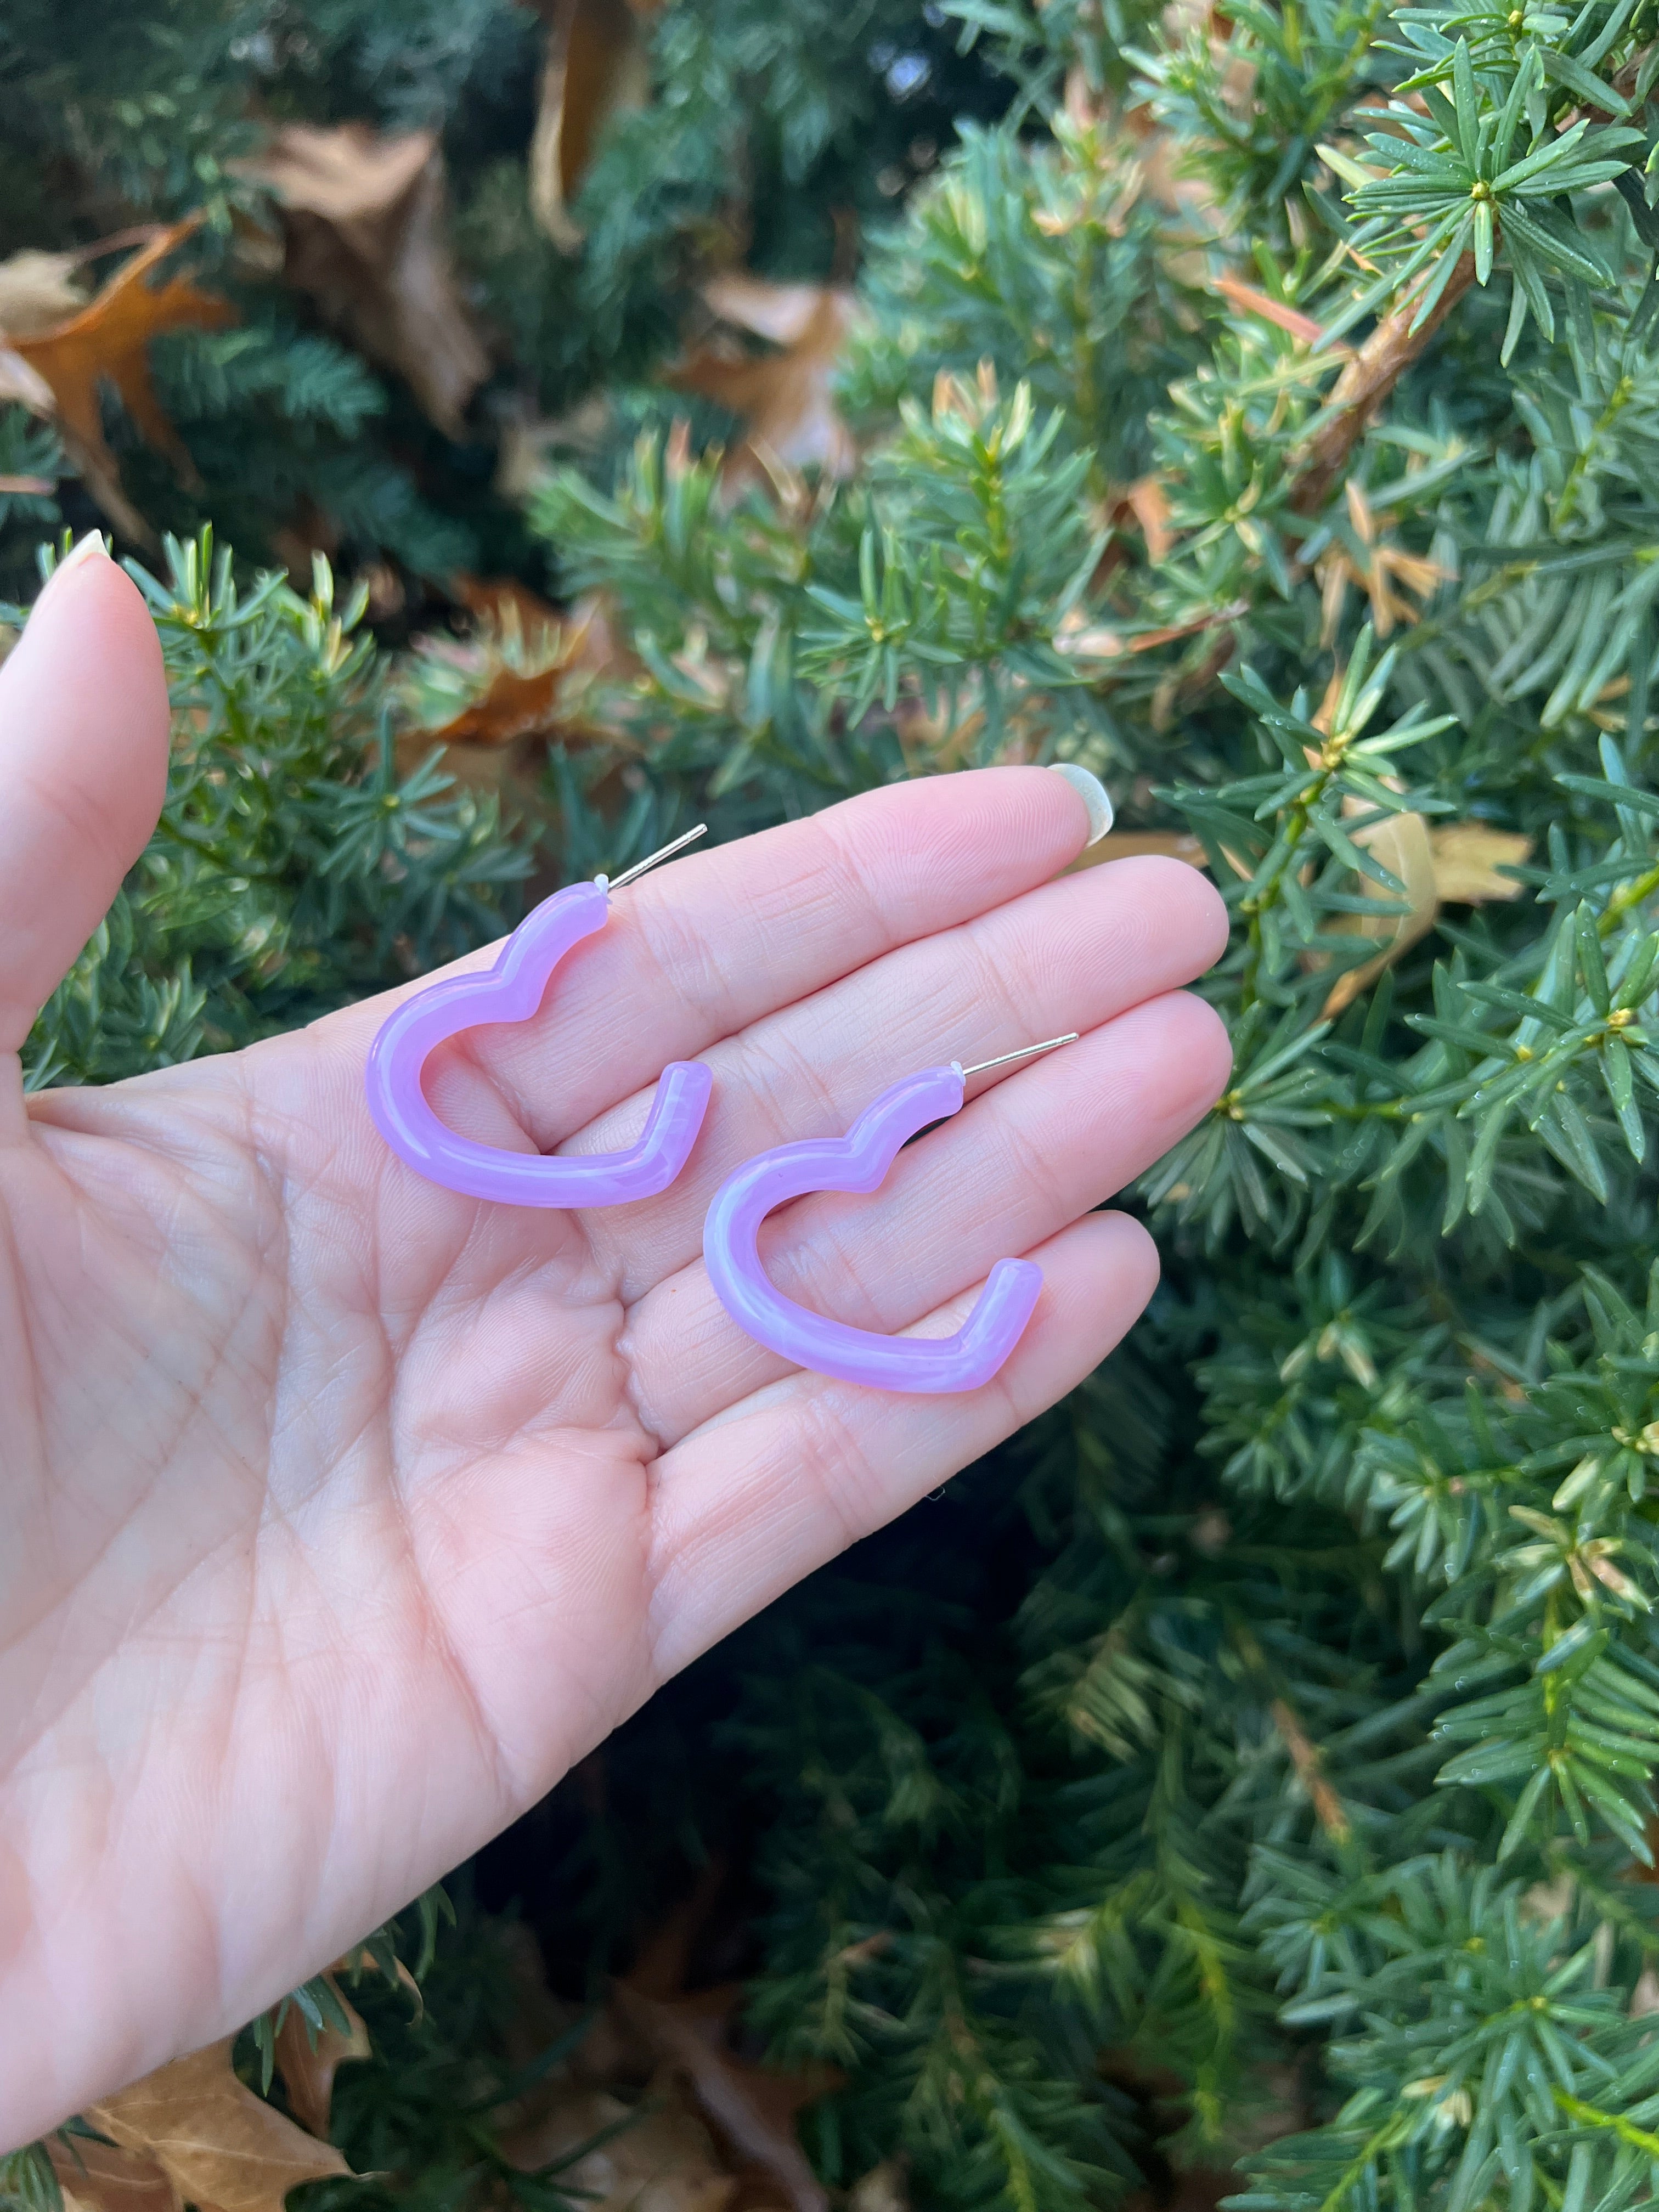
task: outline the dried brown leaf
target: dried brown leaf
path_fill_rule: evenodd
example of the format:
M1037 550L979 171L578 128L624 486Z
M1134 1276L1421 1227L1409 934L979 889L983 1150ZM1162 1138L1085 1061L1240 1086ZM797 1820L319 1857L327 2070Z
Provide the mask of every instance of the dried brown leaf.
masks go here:
M1442 902L1472 904L1516 899L1525 887L1513 877L1498 872L1503 867L1523 865L1533 850L1533 840L1523 835L1501 831L1479 821L1435 826L1430 832L1437 890Z
M51 417L56 404L52 388L42 376L9 346L0 343L0 403L19 403L40 417Z
M794 2128L798 2112L831 2089L838 2078L826 2070L822 2077L810 2078L756 2067L724 2047L738 1992L722 1989L676 2000L659 1999L619 1984L612 2000L620 2016L642 2039L659 2060L684 2075L700 2109L745 2166L755 2168L777 2186L793 2212L827 2212L828 2197L802 2152Z
M562 613L515 581L460 575L450 578L450 591L476 617L471 634L418 637L404 662L403 698L408 718L398 740L398 760L410 770L439 742L448 747L445 768L471 789L495 793L533 818L545 810L542 781L547 743L603 744L619 752L628 749L606 703L616 686L625 685L638 665L617 643L613 623L599 595L587 594Z
M296 2006L289 2004L276 2038L275 2058L294 2115L314 2136L325 2139L329 2130L333 2081L338 2065L348 2061L366 2059L371 2056L371 2042L364 2022L328 1977L349 2026L343 2031L328 2023L317 2032L313 2045L305 2019Z
M564 619L557 607L515 578L483 577L461 570L450 577L448 587L455 601L483 622L503 629L515 624L524 636L532 636L539 629L561 628Z
M10 339L39 335L77 315L88 302L78 271L83 257L74 253L25 250L0 261L0 335Z
M1372 959L1339 975L1323 1005L1322 1019L1334 1019L1432 927L1438 908L1433 853L1425 819L1414 811L1395 815L1351 833L1354 842L1366 849L1406 885L1405 910L1395 915L1336 915L1325 927L1383 941L1383 948ZM1362 879L1366 895L1381 898L1389 895L1370 878Z
M88 489L116 525L144 544L155 544L155 536L124 496L114 456L105 440L102 418L102 387L112 386L145 441L168 457L188 481L195 476L190 456L155 395L148 349L153 337L179 328L219 329L236 319L229 303L176 275L153 287L147 278L197 227L193 220L161 231L110 278L90 302L53 327L10 337L9 351L47 386L58 431Z
M631 2106L602 2090L572 2088L561 2094L537 2122L505 2139L501 2147L513 2166L532 2172L561 2161L558 2179L563 2188L581 2192L589 2212L727 2212L739 2185L722 2161L709 2131L671 2082L657 2087L644 2106ZM595 2145L568 2165L561 2163L587 2142Z
M1412 811L1352 832L1353 841L1367 848L1407 884L1409 904L1404 915L1340 916L1326 927L1376 939L1382 947L1374 958L1338 977L1322 1009L1322 1018L1333 1019L1431 929L1442 903L1476 904L1517 896L1523 886L1498 869L1523 862L1532 851L1532 840L1476 822L1430 827L1422 816ZM1368 881L1363 886L1368 895L1382 896L1380 887Z
M531 210L542 230L568 252L580 246L583 235L568 208L586 171L604 125L615 112L645 105L651 88L647 19L655 9L641 0L556 0L550 9L537 118L527 163Z
M1130 485L1123 497L1141 528L1150 561L1161 564L1173 547L1174 534L1170 526L1170 505L1162 484L1155 476L1147 475Z
M846 2201L846 2212L909 2212L909 2201L902 2161L896 2158L884 2160L859 2179L848 2192Z
M745 276L727 274L703 288L707 303L721 321L771 343L776 350L756 355L731 342L704 343L666 379L673 386L714 399L742 419L747 436L726 461L727 481L775 475L774 462L789 471L814 465L832 477L848 475L857 462L854 444L834 404L831 388L834 370L855 312L852 294L833 287L771 284Z
M346 2174L349 2170L337 2149L313 2137L239 2081L231 2067L232 2037L168 2064L87 2111L89 2123L121 2148L153 2159L185 2201L206 2212L283 2212L286 2192L304 2181Z
M48 2142L48 2153L68 2205L72 2203L86 2212L180 2212L180 2197L168 2174L153 2157L118 2148L86 2137L55 2138Z
M237 166L239 173L268 188L283 210L286 281L313 299L325 319L351 339L366 356L404 376L428 418L447 436L459 436L463 410L489 368L488 358L462 302L447 240L445 180L436 135L429 131L384 137L362 122L319 127L295 123L281 126L261 156Z
M777 284L732 270L710 279L702 289L706 304L724 321L782 347L797 347L807 339L820 313L826 288L807 283Z
M508 667L496 670L482 696L448 721L426 734L444 744L501 744L519 738L545 733L556 725L562 671L557 664L533 675L524 675Z

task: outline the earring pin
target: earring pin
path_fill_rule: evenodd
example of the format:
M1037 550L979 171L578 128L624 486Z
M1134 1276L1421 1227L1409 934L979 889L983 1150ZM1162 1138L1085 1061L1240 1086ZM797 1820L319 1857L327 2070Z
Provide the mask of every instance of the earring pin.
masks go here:
M1048 1052L1079 1041L1080 1033L1073 1032L1018 1049L981 1063L964 1067L958 1063L951 1063L963 1079Z
M592 880L612 892L627 886L652 868L678 854L707 833L707 823L699 823L653 854L635 863L614 878L610 878L601 872Z

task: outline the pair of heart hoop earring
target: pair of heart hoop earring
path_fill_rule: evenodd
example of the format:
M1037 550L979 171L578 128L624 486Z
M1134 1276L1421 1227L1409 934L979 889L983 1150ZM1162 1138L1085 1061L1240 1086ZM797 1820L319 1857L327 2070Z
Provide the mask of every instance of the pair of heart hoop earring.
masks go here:
M551 971L575 945L605 925L611 895L703 834L702 824L620 875L574 884L546 899L519 926L489 971L441 981L404 1002L380 1028L368 1057L367 1085L370 1113L386 1143L423 1177L475 1198L517 1205L568 1208L612 1206L660 1193L680 1174L699 1133L712 1090L712 1071L701 1062L672 1062L662 1072L641 1137L623 1152L564 1158L511 1153L459 1136L439 1119L422 1090L422 1066L437 1044L481 1023L519 1023L536 1014ZM726 1310L752 1337L799 1365L838 1378L896 1391L937 1393L972 1389L990 1380L1008 1357L1030 1320L1042 1286L1042 1270L1027 1260L999 1260L962 1329L945 1339L890 1338L817 1315L782 1295L766 1277L757 1250L761 1220L784 1202L818 1189L868 1193L879 1186L902 1145L920 1130L960 1110L966 1078L1075 1040L1067 1036L965 1069L956 1062L908 1075L880 1094L843 1137L796 1141L758 1154L740 1166L717 1191L705 1221L704 1255L712 1283Z

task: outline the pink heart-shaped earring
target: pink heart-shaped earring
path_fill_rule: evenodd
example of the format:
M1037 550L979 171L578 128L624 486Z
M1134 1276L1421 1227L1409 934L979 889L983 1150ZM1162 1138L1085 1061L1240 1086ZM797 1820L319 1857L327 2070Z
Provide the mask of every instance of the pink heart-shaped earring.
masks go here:
M712 1285L727 1312L752 1337L799 1365L841 1379L900 1392L940 1393L974 1389L989 1380L1006 1360L1031 1317L1042 1283L1041 1269L1030 1261L1000 1259L960 1331L945 1339L891 1338L815 1315L780 1292L764 1273L757 1249L760 1223L777 1205L817 1190L872 1192L883 1182L899 1148L915 1133L960 1110L967 1078L1076 1041L1075 1032L965 1069L955 1062L908 1076L880 1094L843 1137L798 1141L756 1155L732 1175L715 1194L705 1220L704 1255Z
M440 1120L425 1097L421 1080L422 1064L437 1044L481 1023L518 1023L536 1014L553 968L576 943L605 925L611 895L705 833L700 825L611 881L603 875L560 891L539 904L513 933L489 970L443 980L407 1000L383 1024L368 1054L365 1079L370 1114L386 1143L422 1176L474 1198L544 1207L593 1207L623 1203L661 1192L683 1169L704 1119L712 1086L711 1071L700 1062L672 1062L662 1072L644 1131L635 1145L621 1152L562 1158L506 1152L459 1136Z

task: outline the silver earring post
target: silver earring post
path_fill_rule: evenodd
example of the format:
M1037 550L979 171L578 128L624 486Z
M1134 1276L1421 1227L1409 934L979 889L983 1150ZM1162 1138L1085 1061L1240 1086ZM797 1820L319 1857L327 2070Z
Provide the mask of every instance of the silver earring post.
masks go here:
M958 1063L951 1063L963 1079L1030 1058L1079 1041L1079 1033L1073 1032L1012 1051L984 1062L964 1067Z
M612 893L632 883L650 869L677 854L707 833L707 823L700 823L680 836L663 848L635 863L613 879L600 873L592 880Z

